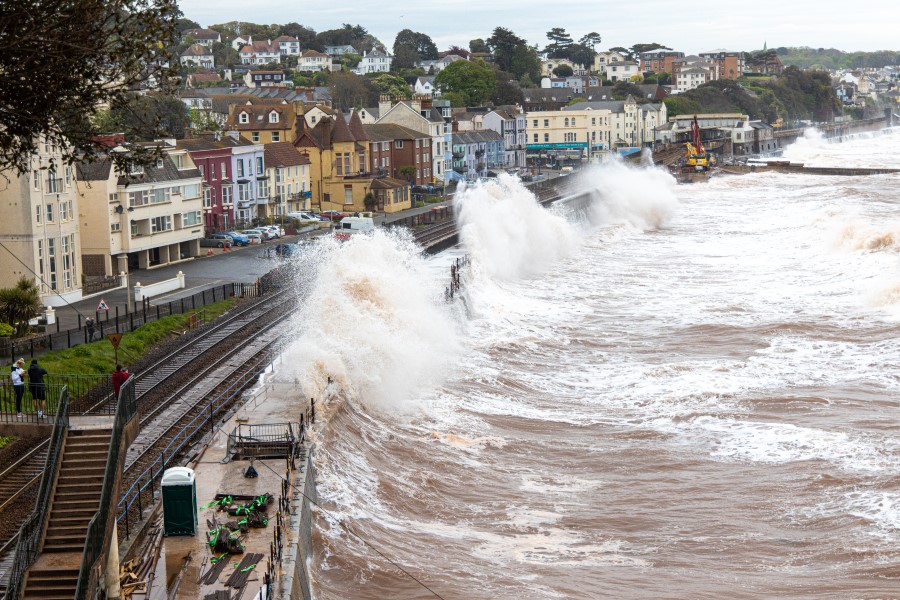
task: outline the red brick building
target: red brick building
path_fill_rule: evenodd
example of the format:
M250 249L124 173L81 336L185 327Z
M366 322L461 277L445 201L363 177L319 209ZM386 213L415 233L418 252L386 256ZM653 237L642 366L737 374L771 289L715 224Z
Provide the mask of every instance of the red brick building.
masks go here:
M431 138L426 134L398 125L385 123L364 125L370 151L371 172L378 177L388 177L408 181L414 185L424 185L432 182Z

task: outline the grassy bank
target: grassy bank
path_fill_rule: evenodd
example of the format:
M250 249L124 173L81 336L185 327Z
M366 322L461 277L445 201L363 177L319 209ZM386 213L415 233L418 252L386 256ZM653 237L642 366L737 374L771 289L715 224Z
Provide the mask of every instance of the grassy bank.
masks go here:
M49 352L39 358L40 364L51 373L90 375L111 373L115 367L115 352L111 343L106 339L63 350ZM146 324L129 333L123 335L118 351L119 362L126 366L132 364L140 358L156 344L187 328L189 320L189 313L169 316ZM235 298L228 299L211 304L196 312L200 315L204 323L212 320L226 312L235 302Z

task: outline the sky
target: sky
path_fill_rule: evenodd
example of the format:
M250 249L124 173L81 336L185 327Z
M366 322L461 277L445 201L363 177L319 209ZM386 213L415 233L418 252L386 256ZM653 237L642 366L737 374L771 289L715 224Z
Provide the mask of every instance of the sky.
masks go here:
M375 2L368 0L345 0L335 3L290 4L281 0L180 0L179 4L185 16L205 26L235 20L267 24L297 22L318 31L339 28L343 23L360 24L390 48L398 31L407 28L429 35L441 51L455 44L467 49L469 40L489 37L495 27L502 26L542 48L547 44L546 33L553 27L563 27L576 41L585 34L596 30L603 40L598 50L641 43L658 43L689 54L715 50L759 50L765 42L770 49L782 46L808 46L816 48L835 48L847 51L900 50L900 0L872 0L860 5L834 0L756 0L752 2L684 3L656 0L619 1L599 0L571 0L561 3L545 0L496 1L487 5L477 0L433 0L427 3Z

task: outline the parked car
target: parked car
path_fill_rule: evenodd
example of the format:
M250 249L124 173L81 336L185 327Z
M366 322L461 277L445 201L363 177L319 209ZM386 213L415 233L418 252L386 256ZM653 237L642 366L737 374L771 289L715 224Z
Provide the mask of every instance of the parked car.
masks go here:
M301 248L298 244L288 243L279 243L274 247L273 252L274 256L289 257L293 256L301 252Z
M231 248L233 244L231 238L223 234L214 234L200 240L200 247L206 247Z
M279 225L275 224L267 226L266 227L268 228L276 234L276 237L283 237L285 232L284 231Z
M256 227L246 231L254 231L258 233L262 237L263 241L267 241L275 238L275 235L268 229L264 227Z
M245 230L240 232L240 234L248 238L251 244L260 244L263 242L263 238L260 232L256 230Z
M234 231L226 232L225 231L225 235L229 236L232 240L235 246L246 246L250 245L250 240L245 236L239 233Z
M322 211L319 216L325 217L329 220L334 221L339 221L344 218L351 216L347 213L333 210L327 211Z

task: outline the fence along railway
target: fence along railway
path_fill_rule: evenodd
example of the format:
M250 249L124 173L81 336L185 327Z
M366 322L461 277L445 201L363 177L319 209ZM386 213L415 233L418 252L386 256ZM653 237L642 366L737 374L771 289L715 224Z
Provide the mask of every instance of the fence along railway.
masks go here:
M71 448L86 447L93 461L107 465L93 481L74 485L91 486L100 504L94 503L95 515L79 528L67 523L66 534L74 534L72 562L67 568L41 569L40 539L56 498L51 498L52 485L42 480L37 507L19 533L0 543L0 598L14 597L59 598L89 598L99 581L114 524L119 524L119 536L128 536L152 503L159 479L166 468L178 464L181 455L216 427L219 420L278 355L283 328L278 325L290 315L300 298L292 292L277 294L279 287L271 280L263 286L241 286L245 296L253 297L215 322L184 336L182 346L162 354L124 385L119 398L113 398L107 376L86 390L84 381L77 381L69 412L68 391L61 383L59 407L66 412L61 422L57 422L53 436L23 460L0 473L0 503L6 497L15 498L39 482L38 473L52 477L60 465L72 464ZM457 242L458 228L454 218L418 232L414 238L430 253ZM545 206L559 199L575 185L575 177L530 186ZM99 432L78 421L87 423L105 419L109 429ZM90 439L107 439L100 453ZM7 594L6 583L13 583Z

